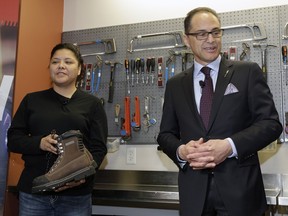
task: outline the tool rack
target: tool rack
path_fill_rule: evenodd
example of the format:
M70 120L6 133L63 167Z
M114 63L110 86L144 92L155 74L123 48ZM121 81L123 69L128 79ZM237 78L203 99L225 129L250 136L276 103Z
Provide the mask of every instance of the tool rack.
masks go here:
M108 117L109 136L120 136L120 128L114 123L114 108L116 103L120 104L121 108L120 113L120 117L124 117L124 97L127 95L126 90L126 77L124 63L124 59L130 59L156 57L156 76L157 74L157 57L163 57L163 73L165 70L165 64L169 54L169 49L149 49L145 50L146 45L140 42L133 41L133 47L139 46L143 50L130 52L128 51L131 46L131 41L135 36L148 34L179 31L184 28L183 22L184 18L173 19L131 24L64 32L62 36L62 41L73 43L91 41L98 39L109 38L114 38L118 50L114 53L101 55L103 62L107 61L119 61L124 65L117 65L115 75L115 84L114 99L113 103L107 103L108 95L110 71L110 67L103 64L102 75L99 91L95 95L100 98L104 98L105 102L104 107ZM260 22L264 24L267 37L267 39L259 42L269 45L274 45L267 47L267 66L268 82L274 98L275 104L280 116L281 121L285 126L285 114L288 110L288 86L286 86L284 80L285 76L283 68L281 52L281 46L288 43L288 39L282 39L283 29L288 20L288 5L262 8L230 12L220 13L221 22L223 27L243 24ZM141 110L141 120L143 120L144 106L144 100L145 96L151 97L149 112L157 120L156 124L150 127L148 133L141 129L137 132L132 131L132 138L126 143L141 144L154 144L159 130L162 112L162 106L165 87L158 87L156 83L153 85L142 85L131 87L131 115L134 111L134 97L139 95ZM237 47L236 57L238 60L242 50L242 45L243 41L238 40L251 38L251 31L247 28L236 28L224 30L222 52L227 51L231 47ZM154 47L165 46L171 44L175 44L175 40L168 35L163 37L149 37L148 42L150 47ZM250 45L250 61L256 61L261 67L261 50L252 44L259 41L248 40L244 42ZM175 56L175 74L182 72L181 56ZM88 53L93 53L98 52L94 46L86 46L83 52ZM84 56L85 63L90 63L94 64L96 60L95 56ZM172 50L179 53L187 48L175 46ZM286 141L286 134L283 132L280 140ZM191 62L187 62L187 68L190 68ZM83 48L80 47L81 53Z

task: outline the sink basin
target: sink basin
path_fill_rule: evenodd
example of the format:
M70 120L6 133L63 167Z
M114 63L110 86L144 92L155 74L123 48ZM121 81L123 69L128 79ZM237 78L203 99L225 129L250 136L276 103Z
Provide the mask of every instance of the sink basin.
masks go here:
M266 173L262 174L264 185L267 202L268 205L277 205L278 203L278 196L280 195L281 189L281 174L264 174ZM288 187L288 184L287 185Z
M282 177L282 190L278 198L278 204L282 206L288 206L288 174L282 174L281 179Z

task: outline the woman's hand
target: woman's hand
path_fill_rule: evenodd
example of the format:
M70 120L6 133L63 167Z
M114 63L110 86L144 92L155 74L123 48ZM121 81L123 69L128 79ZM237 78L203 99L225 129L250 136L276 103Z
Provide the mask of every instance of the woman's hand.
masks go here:
M86 182L86 180L84 179L82 179L78 181L74 181L66 183L64 186L58 187L60 188L55 189L55 192L60 192L65 190L71 188L78 186Z

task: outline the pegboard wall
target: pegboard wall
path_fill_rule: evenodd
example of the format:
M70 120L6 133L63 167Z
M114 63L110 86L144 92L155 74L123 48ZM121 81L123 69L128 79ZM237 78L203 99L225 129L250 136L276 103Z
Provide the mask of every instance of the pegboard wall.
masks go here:
M131 120L135 110L134 99L137 95L140 99L141 129L135 132L131 127L131 138L125 141L128 143L139 144L151 144L156 143L156 138L158 134L161 119L163 99L165 88L165 67L168 66L169 76L171 76L172 64L166 64L169 57L174 53L175 74L180 73L185 67L189 68L193 61L193 55L189 54L190 51L176 41L174 35L166 34L149 37L144 37L153 34L172 32L184 31L183 22L184 18L173 19L125 25L113 26L92 29L64 32L62 36L62 42L78 43L96 41L100 39L114 39L116 46L116 52L108 54L102 54L105 48L103 43L98 43L79 46L84 58L85 63L95 65L98 61L95 54L99 55L103 62L101 73L101 80L98 91L90 91L91 94L103 99L105 108L108 118L109 136L113 136L117 137L121 136L121 118L125 118L125 108L124 104L125 96L129 96L131 101L130 106ZM245 46L250 48L250 55L246 55L243 60L248 61L255 61L262 67L263 46L266 50L267 68L267 82L271 89L277 109L282 122L285 126L285 112L288 111L288 99L286 79L286 71L284 68L282 60L281 47L288 44L288 40L282 38L284 27L288 19L288 5L281 6L255 9L224 13L220 13L222 27L230 27L244 25L244 28L229 28L225 29L222 41L222 52L233 50L236 51L235 55L235 59L239 60ZM141 78L141 72L138 85L134 79L134 86L131 86L131 69L129 70L130 76L130 95L128 92L126 78L126 73L124 63L125 59L131 60L141 58L145 59L145 76L146 74L146 60L153 57L156 59L155 70L155 79L152 85L151 79L143 84ZM113 102L109 104L108 100L111 70L111 64L105 64L105 60L115 65L114 78L114 93ZM163 59L162 67L163 77L163 87L157 86L158 60L161 56ZM149 115L150 119L155 119L156 123L151 124L148 128L144 118L145 110L145 99L149 98ZM255 35L253 37L251 29L245 26L255 23L263 24L265 32L254 28ZM119 120L117 125L115 121L115 107L116 103L120 105ZM91 86L95 88L97 80L97 70L91 70L91 75L94 73ZM249 40L252 38L258 38L262 36L264 32L268 38L261 40ZM183 56L187 57L185 66L182 62ZM280 140L286 140L284 132ZM131 52L131 43L133 47Z

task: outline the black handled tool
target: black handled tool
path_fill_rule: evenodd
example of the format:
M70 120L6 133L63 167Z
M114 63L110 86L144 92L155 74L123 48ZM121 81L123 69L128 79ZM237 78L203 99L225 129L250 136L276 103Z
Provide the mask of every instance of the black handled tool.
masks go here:
M105 61L105 64L110 65L110 74L109 89L109 94L108 101L109 103L113 103L114 89L114 81L115 73L115 69L118 63L119 64L123 64L119 62L117 62Z

